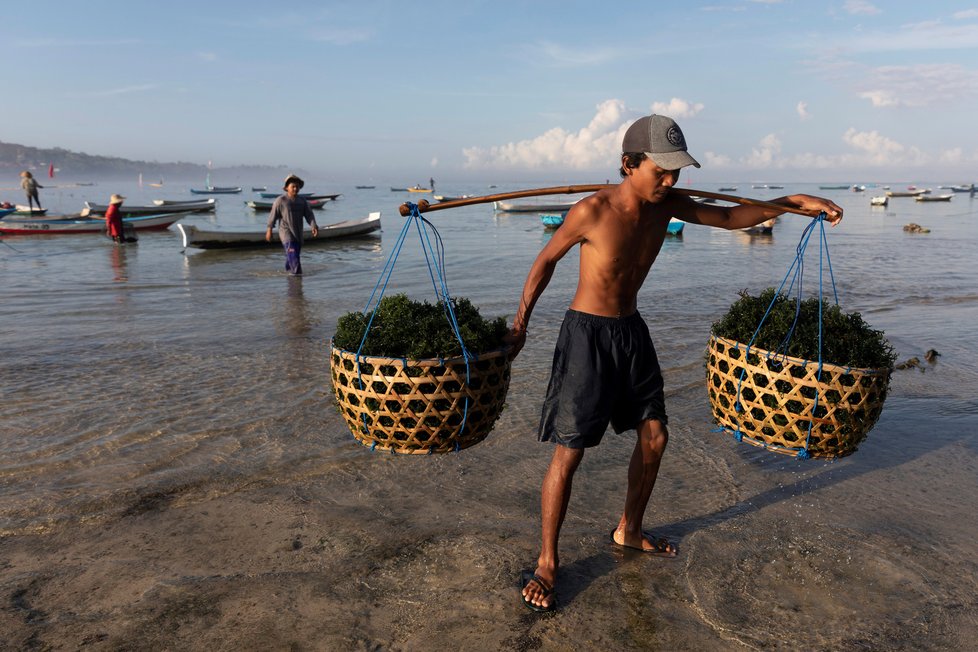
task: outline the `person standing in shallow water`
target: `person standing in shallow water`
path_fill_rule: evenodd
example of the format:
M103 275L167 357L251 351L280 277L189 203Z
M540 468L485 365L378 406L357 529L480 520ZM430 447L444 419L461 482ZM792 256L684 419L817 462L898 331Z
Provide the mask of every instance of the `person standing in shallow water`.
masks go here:
M291 275L302 275L300 256L303 239L304 221L310 225L312 236L317 238L318 228L311 207L306 199L298 196L299 191L304 185L303 180L294 175L289 175L284 182L284 194L278 197L273 204L267 225L266 240L271 242L274 225L279 222L279 234L286 256L285 269Z
M531 266L507 341L512 344L514 358L525 344L531 311L547 286L559 260L575 246L580 245L579 282L558 336L551 375L537 439L556 444L541 490L542 543L535 570L520 573L522 603L534 611L555 610L559 534L569 503L573 477L587 448L599 445L609 423L617 433L635 429L637 436L627 472L627 487L622 514L609 536L609 544L661 557L676 557L679 551L674 543L644 531L642 525L668 439L663 379L647 325L637 310L637 295L662 245L670 218L732 230L753 226L782 213L774 209L751 206L725 207L695 202L687 196L670 192L684 166L701 166L688 154L684 135L672 118L651 114L631 124L623 138L619 184L578 201ZM777 205L824 212L834 226L842 219L842 209L831 201L806 195L794 195L772 200Z
M119 243L124 242L124 234L120 208L126 197L114 193L110 198L110 202L105 214L106 228L107 234L114 242Z
M37 210L43 210L39 198L38 189L43 187L35 180L30 172L26 170L19 173L22 179L21 186L25 193L30 210L34 211L34 203L37 203Z

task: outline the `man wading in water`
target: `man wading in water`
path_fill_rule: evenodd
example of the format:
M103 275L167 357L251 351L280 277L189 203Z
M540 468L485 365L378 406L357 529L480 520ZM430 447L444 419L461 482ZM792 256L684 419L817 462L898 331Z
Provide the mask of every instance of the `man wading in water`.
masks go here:
M617 434L634 428L638 436L627 472L628 483L623 512L610 537L613 544L663 557L677 556L675 544L642 531L642 523L668 439L662 376L648 329L637 309L637 295L662 245L672 215L689 222L733 230L754 226L781 213L773 209L750 206L723 207L698 203L670 190L678 181L680 168L700 165L688 154L683 133L672 119L657 114L641 118L629 127L623 140L619 186L600 191L577 203L535 260L529 272L508 340L514 345L514 357L526 342L526 328L534 306L546 287L559 260L575 245L580 245L579 283L559 333L538 439L556 444L541 490L542 545L535 570L521 573L521 591L524 604L535 611L552 611L556 606L555 584L558 566L558 538L570 498L573 476L587 448L597 446L610 422ZM842 219L842 209L831 201L806 195L789 195L772 201L782 206L825 212L833 226Z

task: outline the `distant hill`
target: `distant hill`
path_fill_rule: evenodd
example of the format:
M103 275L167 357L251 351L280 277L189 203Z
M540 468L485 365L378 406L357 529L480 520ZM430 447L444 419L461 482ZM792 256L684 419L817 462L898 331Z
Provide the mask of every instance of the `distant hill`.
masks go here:
M46 176L49 164L54 164L58 175L73 179L133 177L141 173L147 179L159 178L174 179L203 179L208 171L207 166L188 162L173 162L143 161L75 152L61 148L45 149L0 141L0 177L18 176L20 171L27 169L32 170L36 176ZM284 166L267 166L253 165L209 169L215 177L232 178L276 173L280 176L291 169Z

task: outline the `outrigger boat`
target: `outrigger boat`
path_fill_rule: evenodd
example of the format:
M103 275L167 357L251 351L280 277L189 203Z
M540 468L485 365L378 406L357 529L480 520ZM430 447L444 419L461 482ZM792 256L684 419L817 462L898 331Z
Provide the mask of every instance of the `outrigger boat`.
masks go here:
M182 212L207 212L215 210L216 199L211 198L206 200L183 202L172 202L163 204L145 205L130 205L122 204L119 208L121 217L128 217L159 214L162 210L169 213ZM81 212L81 216L104 216L109 206L92 202L85 202L85 209Z
M569 210L577 201L554 203L536 203L497 201L492 203L495 211L504 212L563 212Z
M298 193L297 196L309 200L313 199L322 200L334 200L339 197L342 193L328 194L302 193ZM259 196L263 199L269 199L273 200L284 194L284 192L261 192Z
M274 204L274 200L250 200L245 202L247 206L255 210L262 211L270 211ZM328 200L322 199L307 199L307 202L312 209L323 209Z
M194 225L177 224L177 228L182 235L184 249L189 247L205 249L281 247L277 229L273 229L273 237L271 242L265 240L266 231L238 231L204 230ZM320 227L316 239L307 234L303 244L306 246L335 239L362 236L381 229L381 212L372 212L365 218L345 221Z
M197 189L191 188L190 192L194 194L235 194L243 192L241 187L219 187L209 186L203 189Z
M163 199L153 200L153 204L158 207L166 207L167 209L172 206L184 205L189 206L196 206L202 208L207 207L216 208L217 198L206 198L208 199L190 200L171 200Z
M68 216L68 218L59 218L27 220L0 220L0 233L11 235L83 234L88 233L104 233L106 224L104 218L93 218ZM123 218L123 227L131 227L137 230L164 230L182 218L188 216L185 212Z

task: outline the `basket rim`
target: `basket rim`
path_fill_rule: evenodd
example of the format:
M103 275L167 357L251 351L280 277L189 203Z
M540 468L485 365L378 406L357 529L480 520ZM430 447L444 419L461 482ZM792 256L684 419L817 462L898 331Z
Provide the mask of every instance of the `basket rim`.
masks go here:
M364 354L357 355L357 353L336 347L331 338L330 343L331 351L340 355L341 357L365 363L377 365L408 364L416 366L443 366L447 364L465 363L467 359L463 356L457 356L449 358L419 358L376 356ZM471 362L493 359L504 355L508 357L514 346L509 344L496 349L471 355L467 360Z
M763 357L780 359L793 364L804 366L811 364L819 364L819 360L809 360L778 353L756 346L751 346L738 340L726 338L711 334L710 339L711 346L714 341L719 341L750 353L756 353L759 357ZM822 361L822 367L845 372L857 372L867 375L885 375L890 373L893 369L885 367L869 368L842 365Z

